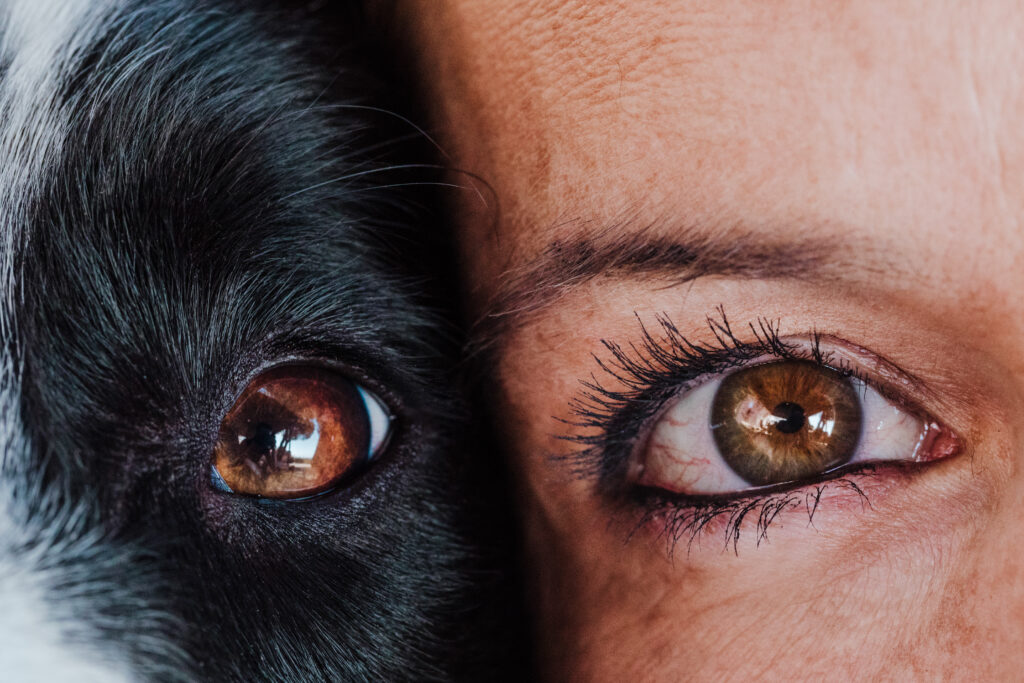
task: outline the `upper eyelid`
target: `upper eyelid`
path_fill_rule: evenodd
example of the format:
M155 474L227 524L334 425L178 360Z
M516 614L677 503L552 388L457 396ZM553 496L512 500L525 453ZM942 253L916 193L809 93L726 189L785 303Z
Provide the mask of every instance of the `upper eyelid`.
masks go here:
M901 384L920 392L930 392L928 384L918 376L898 366L890 360L866 347L853 344L848 341L830 334L822 334L817 337L822 341L848 354L860 356L859 363L864 366L874 364L871 374L881 378L885 384Z

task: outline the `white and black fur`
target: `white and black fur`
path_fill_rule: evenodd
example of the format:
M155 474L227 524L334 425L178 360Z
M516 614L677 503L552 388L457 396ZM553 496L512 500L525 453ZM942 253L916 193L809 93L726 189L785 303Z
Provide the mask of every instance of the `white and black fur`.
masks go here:
M439 265L442 229L417 186L429 177L420 146L400 144L411 130L386 111L402 106L360 12L326 3L206 2L199 0L1 0L0 13L0 676L5 680L444 680L515 674L495 653L510 650L493 617L504 583L483 540L506 533L477 501L497 499L468 468L447 356L457 344L438 314L431 270ZM262 369L298 359L334 366L381 395L397 417L388 453L348 488L313 501L278 504L216 492L209 484L210 453L222 417L246 383Z

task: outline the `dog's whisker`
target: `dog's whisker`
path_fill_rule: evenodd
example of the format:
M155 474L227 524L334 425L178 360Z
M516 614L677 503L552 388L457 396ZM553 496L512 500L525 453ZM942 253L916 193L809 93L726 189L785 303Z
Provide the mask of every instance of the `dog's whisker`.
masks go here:
M422 169L443 170L445 167L434 164L397 164L379 168L375 168L348 174L320 182L294 192L282 197L282 201L287 200L311 191L319 189L331 185L344 182L358 178L379 173L387 173L401 170Z

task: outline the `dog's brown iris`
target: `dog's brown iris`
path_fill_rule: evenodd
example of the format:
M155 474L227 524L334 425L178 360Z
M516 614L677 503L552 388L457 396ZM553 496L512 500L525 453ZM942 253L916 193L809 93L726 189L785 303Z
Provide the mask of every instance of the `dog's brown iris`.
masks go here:
M712 433L722 457L742 478L754 485L766 485L804 479L846 463L853 456L860 436L862 417L859 399L849 379L835 371L812 362L792 360L762 364L738 371L724 378L714 398L711 419Z
M314 495L330 488L367 459L370 440L370 424L365 405L355 385L345 378L326 370L308 367L284 367L266 373L256 378L246 389L223 421L213 456L213 464L217 473L234 493L274 498L293 498Z

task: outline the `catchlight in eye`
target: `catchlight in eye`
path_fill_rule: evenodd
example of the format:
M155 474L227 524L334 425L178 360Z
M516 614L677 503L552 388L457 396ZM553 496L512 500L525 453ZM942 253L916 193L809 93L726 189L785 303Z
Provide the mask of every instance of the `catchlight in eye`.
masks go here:
M640 453L636 454L637 483L692 496L731 494L776 485L811 481L858 464L887 461L920 462L950 455L953 442L946 429L914 414L883 396L869 384L811 360L789 359L751 365L690 390L666 409L654 423Z
M382 403L373 394L344 377L327 369L309 366L285 366L264 373L251 382L222 421L218 440L213 452L211 478L215 488L235 494L282 499L304 498L331 491L356 473L384 448L390 427L390 418Z
M722 380L712 403L711 429L718 450L728 465L748 483L759 486L804 479L847 463L853 455L859 441L862 425L860 399L850 379L827 367L808 361L793 360L762 364L734 372Z

